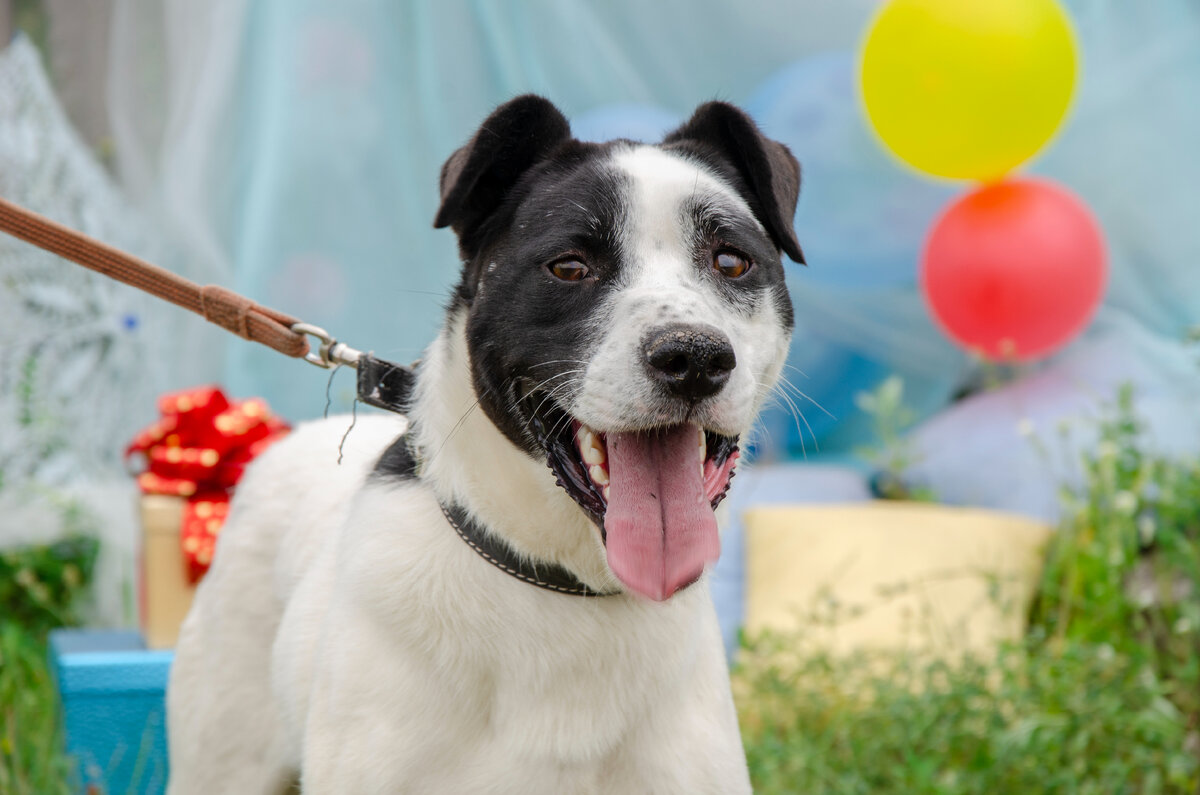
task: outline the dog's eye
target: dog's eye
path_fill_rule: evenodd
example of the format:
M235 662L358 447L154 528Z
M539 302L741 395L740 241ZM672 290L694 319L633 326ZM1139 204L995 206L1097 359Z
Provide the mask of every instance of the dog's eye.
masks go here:
M586 265L579 261L574 259L568 259L552 263L547 267L551 274L556 278L563 281L574 282L580 281L590 276L590 271Z
M730 250L721 250L714 255L713 266L722 276L733 279L737 279L749 272L752 266L751 262L743 256Z

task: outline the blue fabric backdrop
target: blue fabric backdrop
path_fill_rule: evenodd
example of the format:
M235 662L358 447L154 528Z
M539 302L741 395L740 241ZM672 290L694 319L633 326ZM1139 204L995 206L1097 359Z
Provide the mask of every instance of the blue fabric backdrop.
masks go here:
M522 91L544 93L565 109L582 137L657 137L700 102L717 96L746 106L770 134L790 144L804 165L805 179L796 225L811 266L789 273L799 321L788 376L803 420L779 408L767 413L759 452L769 457L845 450L864 436L864 421L853 409L853 394L896 370L906 377L906 394L923 417L943 406L972 364L933 328L916 289L916 257L922 237L940 206L965 186L927 180L899 165L879 148L860 114L855 86L855 48L875 3L777 2L539 0L525 3L359 0L264 0L246 6L229 152L212 162L211 211L232 261L237 290L335 331L343 340L399 360L415 359L434 333L458 259L450 233L432 230L438 168L494 105ZM1068 2L1078 27L1084 67L1074 107L1060 135L1031 166L1076 190L1098 215L1109 241L1112 269L1106 304L1175 346L1189 324L1200 322L1200 229L1196 221L1200 163L1200 9L1189 0L1130 3L1113 0ZM226 380L237 394L262 394L293 419L318 415L324 406L324 374L236 341L230 347ZM344 374L334 387L335 408L348 408L353 380Z

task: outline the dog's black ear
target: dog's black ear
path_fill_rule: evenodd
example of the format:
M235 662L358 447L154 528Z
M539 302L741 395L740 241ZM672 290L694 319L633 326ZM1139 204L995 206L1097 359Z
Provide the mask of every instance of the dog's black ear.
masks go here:
M570 135L569 123L560 111L546 99L533 95L523 95L503 104L486 119L468 144L456 151L443 166L440 179L441 204L434 222L435 229L452 226L465 250L471 248L472 233L500 204L521 175Z
M723 102L709 102L697 108L691 119L666 137L663 143L668 145L684 142L693 142L715 151L734 166L750 193L746 199L779 248L797 263L804 264L804 258L792 224L800 189L800 164L785 145L764 137L752 119L737 107Z

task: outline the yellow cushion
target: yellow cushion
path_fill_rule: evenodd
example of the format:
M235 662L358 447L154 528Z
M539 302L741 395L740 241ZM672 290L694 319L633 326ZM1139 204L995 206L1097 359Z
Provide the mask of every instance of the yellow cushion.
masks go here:
M746 629L751 637L764 630L802 631L806 638L833 652L903 649L953 657L965 650L986 651L999 640L1020 638L1042 565L1042 552L1052 530L1044 523L1010 514L929 504L882 501L862 504L755 508L745 512L746 574Z

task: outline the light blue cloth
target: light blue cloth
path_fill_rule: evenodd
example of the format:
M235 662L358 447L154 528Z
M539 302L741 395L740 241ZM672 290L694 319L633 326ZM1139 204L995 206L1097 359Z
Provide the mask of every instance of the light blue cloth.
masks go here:
M905 377L905 396L923 419L937 414L973 366L932 324L917 285L917 263L923 238L941 207L969 186L922 178L884 153L865 124L856 89L856 51L875 1L769 0L749 5L710 0L535 0L519 4L482 0L266 0L248 4L231 150L208 166L223 246L232 256L236 290L334 331L343 341L398 361L415 360L433 336L459 263L452 235L432 228L440 166L496 104L524 91L548 95L572 118L581 137L654 139L714 96L741 104L800 157L805 175L796 225L810 267L787 266L798 321L783 393L764 415L752 446L760 461L840 454L869 439L869 423L853 405L854 394L895 372ZM1181 405L1181 335L1200 321L1200 226L1195 198L1200 175L1200 10L1191 0L1071 0L1084 64L1075 104L1061 132L1031 167L1076 191L1097 215L1109 244L1111 275L1105 303L1137 332L1138 345L1124 347L1119 372L1176 391L1150 406L1152 428L1166 428ZM1015 433L1014 416L1056 417L1057 406L1079 406L1064 375L1082 374L1095 388L1112 386L1101 375L1114 326L1099 324L1079 344L1001 395L963 404L920 430L926 456L918 471L948 499L1044 512L1051 479L1027 489L989 474L988 462L1020 480L1029 472L1028 441ZM261 394L292 420L317 415L324 406L325 374L255 346L232 341L226 380L236 395ZM734 518L712 586L728 644L733 645L742 610L742 554L738 512L752 501L818 500L803 470L772 470L769 487L753 490L748 472L732 489ZM335 409L349 408L354 379L344 373L332 388Z
M894 371L906 377L906 395L922 416L942 407L970 364L932 325L915 283L920 242L940 206L965 186L918 177L879 149L858 108L853 49L867 22L872 3L766 2L748 6L698 0L653 3L550 0L529 3L267 0L249 6L233 156L213 167L239 291L326 327L351 344L403 361L415 359L434 334L458 261L451 234L432 230L439 167L494 105L519 92L548 94L575 120L582 136L654 138L704 100L717 96L747 106L769 133L793 146L806 171L796 227L811 266L788 266L797 313L797 333L786 374L803 419L782 408L767 412L759 453L769 459L847 450L868 435L852 396ZM1133 4L1107 0L1071 2L1085 64L1077 101L1061 134L1033 167L1077 191L1098 215L1110 245L1112 276L1107 301L1156 333L1175 339L1200 316L1200 225L1195 222L1194 187L1200 183L1200 11L1186 0ZM298 419L319 413L324 404L325 374L236 341L226 373L235 394L263 394L286 415ZM353 379L344 376L334 385L335 408L348 408Z
M215 201L226 202L223 238L234 259L235 287L262 302L328 328L346 342L403 362L417 357L434 335L449 286L457 275L458 258L451 232L432 230L440 165L466 139L494 106L516 94L535 91L551 97L589 135L652 135L713 96L743 100L772 72L826 40L851 44L867 2L858 0L830 13L814 2L806 4L811 27L778 23L799 13L797 4L776 0L760 3L753 12L724 3L546 0L522 3L356 0L265 0L248 5L239 105L231 115L238 125L233 156L214 165ZM262 394L285 415L297 419L318 414L324 406L325 375L252 346L232 344L226 380L236 394ZM631 105L651 110L650 128L614 118ZM353 385L346 377L334 386L335 408L348 409Z

